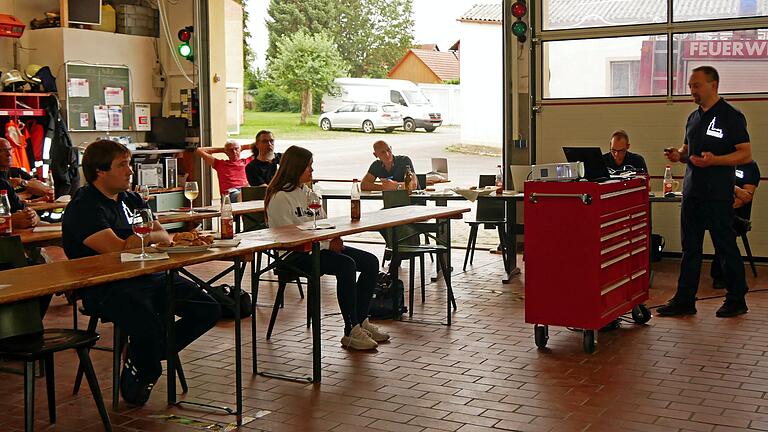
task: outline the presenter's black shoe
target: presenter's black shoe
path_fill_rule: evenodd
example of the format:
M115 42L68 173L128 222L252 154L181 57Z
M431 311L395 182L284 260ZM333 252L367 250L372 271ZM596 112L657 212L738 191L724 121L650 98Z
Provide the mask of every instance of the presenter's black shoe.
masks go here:
M657 308L656 312L658 316L672 316L693 315L697 313L694 303L683 302L674 298L672 298L664 305Z
M747 313L748 308L745 301L740 301L726 300L720 308L716 312L716 317L732 317Z

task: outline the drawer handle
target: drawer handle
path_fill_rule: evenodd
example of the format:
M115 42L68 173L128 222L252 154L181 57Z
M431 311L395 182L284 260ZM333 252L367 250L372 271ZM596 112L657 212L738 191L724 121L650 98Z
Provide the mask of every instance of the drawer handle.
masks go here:
M619 281L605 288L601 291L601 296L603 296L621 286L631 281L631 278L627 277L625 277Z
M581 200L584 205L590 205L592 202L592 198L591 194L564 194L542 193L531 193L529 196L529 200L534 204L538 203L538 199L541 197L558 198L577 198Z
M630 242L626 240L622 242L607 248L601 250L601 255L603 255L630 244Z
M629 254L634 255L638 254L646 250L646 247L644 246L642 247L641 247L630 252L632 253Z
M604 228L618 223L631 219L630 218L629 216L626 216L624 217L606 222L602 224L601 224L600 228Z
M619 256L615 258L604 263L601 263L601 269L603 269L619 262L625 259L630 257L631 255L630 253L626 253L624 254Z
M636 213L630 216L633 218L637 218L646 216L647 213L644 211L642 212Z
M636 272L631 275L631 279L636 279L645 274L646 274L647 271L644 269L641 270Z
M643 234L639 236L632 239L631 238L631 242L638 242L646 239L647 237L647 235Z
M611 239L624 234L630 231L630 229L629 228L625 228L623 229L615 232L601 237L601 242Z
M637 224L631 227L631 230L637 230L645 228L648 225L645 223L639 223L641 224Z
M600 196L601 200L605 199L612 198L640 191L645 191L647 187L643 186L639 186L641 187L637 187L620 191L613 192L605 194L604 194Z

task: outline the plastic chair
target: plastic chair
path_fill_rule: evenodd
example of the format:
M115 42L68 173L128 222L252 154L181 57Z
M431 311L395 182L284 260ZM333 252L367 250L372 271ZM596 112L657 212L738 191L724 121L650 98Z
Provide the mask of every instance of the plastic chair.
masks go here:
M44 329L40 312L40 304L38 299L30 299L0 306L0 358L24 362L25 431L34 431L34 362L43 359L48 400L49 419L51 423L56 423L54 353L71 349L76 351L82 365L105 430L112 431L110 419L106 410L96 376L89 355L89 351L100 337L96 334L72 329ZM0 264L5 268L14 268L26 265L23 247L19 236L0 238Z
M468 261L472 265L475 251L479 226L483 224L485 229L497 229L500 243L502 247L502 254L505 263L507 251L504 246L506 234L505 225L506 221L505 212L505 204L502 200L481 199L477 201L477 208L475 220L464 221L470 226L470 233L468 239L463 267L463 271L466 271ZM495 175L479 175L479 187L491 186L495 184Z
M420 275L422 303L425 298L425 280L424 255L430 253L437 254L439 270L444 273L449 270L444 255L447 251L446 247L442 245L420 244L418 237L422 232L419 224L412 224L397 227L398 235L398 254L401 259L409 261L409 317L413 317L413 306L415 271L415 259L419 257L420 265ZM410 204L410 199L406 190L396 190L382 192L385 209L403 206ZM393 241L391 229L386 229L381 231L386 243L383 261L391 259ZM457 307L451 286L445 278L448 293L447 298L455 311Z

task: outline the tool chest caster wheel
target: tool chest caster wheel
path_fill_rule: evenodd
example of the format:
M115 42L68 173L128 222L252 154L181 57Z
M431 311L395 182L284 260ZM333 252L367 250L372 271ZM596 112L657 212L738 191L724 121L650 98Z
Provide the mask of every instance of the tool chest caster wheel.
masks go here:
M535 343L538 348L546 348L548 340L548 326L544 325L540 325L536 324L534 327L534 335Z
M583 330L583 349L585 353L591 354L595 352L597 340L596 335L596 330Z
M636 324L644 324L651 319L651 313L649 309L643 304L639 304L634 307L631 312L632 317Z

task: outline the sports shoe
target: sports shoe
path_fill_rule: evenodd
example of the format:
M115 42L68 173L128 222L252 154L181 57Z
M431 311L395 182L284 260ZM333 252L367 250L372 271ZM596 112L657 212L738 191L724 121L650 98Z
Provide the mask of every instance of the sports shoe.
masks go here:
M346 335L342 337L341 342L345 347L357 350L369 350L377 348L378 344L377 342L367 335L360 325L355 325L348 336Z
M732 317L743 314L747 313L748 308L744 300L741 301L725 300L723 304L716 312L716 317Z
M689 303L680 301L675 298L672 298L664 305L657 308L656 311L659 316L671 316L692 315L697 313L694 303Z
M128 358L125 363L120 378L120 392L124 400L132 405L143 406L148 401L153 387L155 383L143 381L138 375L138 371L134 365L132 359Z
M369 335L375 342L379 343L384 342L390 339L390 335L382 331L376 326L370 323L368 318L366 318L361 325L362 329L369 333Z

